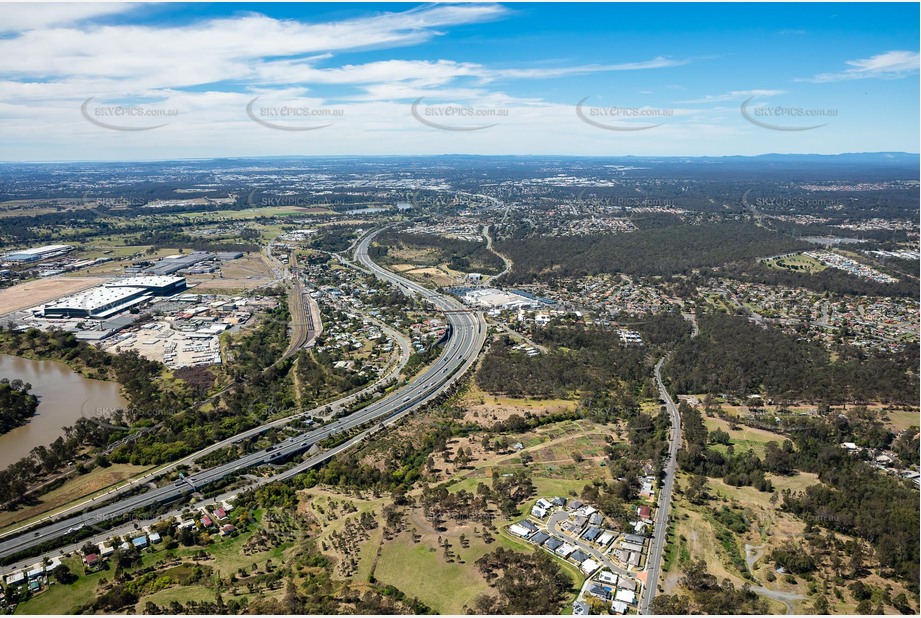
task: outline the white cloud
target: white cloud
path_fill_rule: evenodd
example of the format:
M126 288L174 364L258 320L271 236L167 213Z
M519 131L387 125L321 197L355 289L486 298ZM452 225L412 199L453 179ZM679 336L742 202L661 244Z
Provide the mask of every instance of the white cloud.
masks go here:
M919 70L919 52L897 50L876 55L869 58L847 61L845 63L851 67L841 72L818 74L810 78L799 78L794 81L821 83L873 78L884 79L903 78Z
M94 18L122 13L136 9L138 5L112 2L113 3L44 3L38 6L34 3L3 3L2 8L2 20L0 20L0 32L7 33L24 31L76 23Z
M680 101L680 103L687 104L700 104L730 101L741 101L756 96L775 96L780 94L784 94L784 90L756 89L751 90L733 91L717 95L710 95L695 99Z

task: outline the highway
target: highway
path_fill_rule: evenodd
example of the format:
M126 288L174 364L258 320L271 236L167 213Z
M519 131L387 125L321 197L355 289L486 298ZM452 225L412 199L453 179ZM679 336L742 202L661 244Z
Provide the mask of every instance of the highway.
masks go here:
M641 596L638 610L639 614L648 614L650 605L657 591L659 574L666 541L671 499L676 474L677 454L681 446L681 424L679 412L663 383L661 377L661 369L666 358L661 358L655 366L655 377L660 396L664 401L670 416L671 428L669 449L663 485L659 492L658 506L654 526L654 532L647 561L647 581Z
M355 248L355 259L376 276L397 285L406 292L426 299L439 309L446 311L449 335L439 360L419 374L410 384L350 415L319 428L306 431L281 443L243 456L231 462L208 469L139 495L126 497L83 513L52 522L0 542L0 559L59 537L83 525L104 528L108 521L144 507L175 501L213 482L256 466L281 462L305 452L324 439L351 431L360 426L380 421L378 425L369 429L329 452L312 457L295 468L269 480L283 479L319 463L386 426L394 423L420 406L435 398L473 364L486 338L487 330L482 314L468 311L455 299L443 296L380 267L369 258L367 251L370 241L381 230L377 230L364 236Z

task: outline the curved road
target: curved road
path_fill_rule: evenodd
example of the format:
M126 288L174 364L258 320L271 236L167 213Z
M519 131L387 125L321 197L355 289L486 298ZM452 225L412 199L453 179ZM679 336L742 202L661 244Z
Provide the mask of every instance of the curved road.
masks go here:
M139 495L130 496L81 514L56 521L0 542L0 559L64 535L85 525L101 528L110 520L144 507L174 501L213 482L255 466L280 462L305 452L321 441L377 421L381 422L342 444L268 480L283 480L331 457L388 425L398 422L402 417L435 398L448 387L473 364L486 338L487 331L482 314L468 311L455 299L441 295L380 267L369 258L367 251L370 241L381 230L376 230L362 238L355 250L355 259L378 277L397 285L407 293L418 295L444 311L449 325L449 334L440 359L417 376L413 383L354 413L318 429L306 431L281 443L241 457L236 460L198 473Z

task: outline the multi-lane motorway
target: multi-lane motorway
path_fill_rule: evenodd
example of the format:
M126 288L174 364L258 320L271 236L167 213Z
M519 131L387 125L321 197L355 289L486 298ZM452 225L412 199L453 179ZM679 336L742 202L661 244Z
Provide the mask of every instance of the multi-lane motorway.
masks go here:
M215 481L259 465L281 462L309 450L314 444L332 436L350 432L363 425L376 423L388 425L437 396L451 385L455 379L473 363L486 338L486 326L482 314L466 311L458 301L432 291L380 267L369 258L367 249L376 231L363 237L355 249L355 259L378 277L397 285L407 292L425 299L444 312L449 326L449 335L439 360L416 377L412 383L350 415L317 429L306 431L281 443L241 457L229 463L206 470L139 495L126 497L89 511L44 525L0 542L0 559L62 536L86 524L100 529L110 520L144 507L174 501ZM335 453L325 453L311 458L296 467L299 471L326 459ZM339 452L345 446L357 442L357 437L332 451ZM372 436L373 431L366 431L360 437Z
M671 430L668 458L665 469L665 478L659 494L658 506L654 526L654 534L651 542L647 564L647 582L642 593L637 613L648 614L650 605L657 591L659 572L666 540L671 498L675 479L677 460L677 453L681 445L681 428L679 412L663 383L661 377L661 369L665 359L661 358L655 366L655 377L661 398L665 403L670 416Z

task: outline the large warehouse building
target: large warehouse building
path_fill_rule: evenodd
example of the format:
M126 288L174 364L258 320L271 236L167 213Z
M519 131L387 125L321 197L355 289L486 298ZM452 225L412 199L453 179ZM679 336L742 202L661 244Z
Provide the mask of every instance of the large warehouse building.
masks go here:
M152 266L146 269L146 273L153 275L170 275L183 269L191 267L201 262L215 258L214 254L208 252L196 251L189 254L179 254L162 259Z
M135 287L143 288L155 296L169 296L183 291L187 288L185 277L163 276L140 276L120 279L106 284L106 287L114 288Z
M8 261L19 262L32 262L58 256L72 251L74 247L70 245L60 245L50 245L14 251L5 255L4 259Z
M104 319L149 300L154 297L145 288L133 287L116 287L100 286L73 295L58 299L52 303L44 305L43 312L45 318L87 318Z
M150 276L120 279L55 301L44 305L42 314L47 318L78 318L105 319L150 300L156 296L168 296L186 289L186 281L184 277Z

